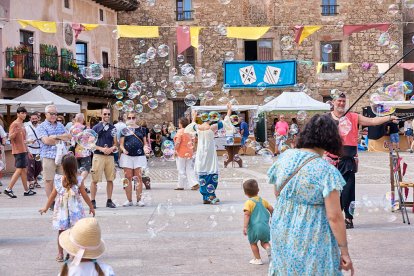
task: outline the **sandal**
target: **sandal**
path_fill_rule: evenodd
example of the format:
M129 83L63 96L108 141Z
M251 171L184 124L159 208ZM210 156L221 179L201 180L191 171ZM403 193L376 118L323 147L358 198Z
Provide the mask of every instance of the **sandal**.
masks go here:
M197 184L193 186L192 185L191 190L198 190L200 186L198 185L200 184Z
M215 197L214 198L210 198L210 204L213 204L214 205L219 203L220 202L219 198Z
M345 219L346 229L353 229L354 227L353 223L351 219Z
M63 262L64 261L63 254L61 256L60 254L56 257L56 261L59 262Z
M34 186L36 187L34 188L42 188L42 187L39 183L35 182Z
M30 184L29 185L29 189L34 189L34 187L35 187L33 183L32 183Z

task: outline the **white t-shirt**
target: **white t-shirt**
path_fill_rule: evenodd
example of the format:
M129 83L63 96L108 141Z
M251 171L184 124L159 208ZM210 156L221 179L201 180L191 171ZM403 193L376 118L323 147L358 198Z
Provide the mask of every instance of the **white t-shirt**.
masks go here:
M407 131L408 128L412 128L411 129L413 128L412 123L412 121L405 121L404 126L404 131Z
M25 130L26 128L26 140L35 141L33 144L28 144L28 149L31 154L40 154L41 141L38 139L36 138L39 137L39 133L37 129L38 125L35 127L33 126L31 122L30 122L26 125ZM35 134L34 132L36 132L36 136Z
M5 138L7 135L3 127L0 125L0 138Z
M81 263L77 266L69 264L68 275L69 276L98 276L98 273L95 268L95 264L92 262L79 262ZM111 266L110 266L98 261L98 263L100 267L104 273L105 276L115 276L115 274ZM60 273L57 275L60 276Z

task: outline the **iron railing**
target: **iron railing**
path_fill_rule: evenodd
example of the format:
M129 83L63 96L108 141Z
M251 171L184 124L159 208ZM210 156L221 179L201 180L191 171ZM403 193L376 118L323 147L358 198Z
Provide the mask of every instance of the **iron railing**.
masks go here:
M194 14L194 10L178 10L180 11L176 11L176 21L190 21L194 20L193 16Z
M77 61L66 56L40 54L28 52L23 53L12 51L4 51L5 63L5 69L4 77L11 78L17 78L50 81L65 83L69 83L75 79L78 84L94 86L101 88L109 88L109 81L114 81L122 79L127 80L129 84L131 80L131 75L129 70L115 67L109 65L104 68L102 79L95 81L85 79L81 72L81 66L78 66ZM84 65L88 66L94 63L89 62Z
M321 5L322 11L321 15L322 14L324 16L329 16L336 15L338 14L337 9L337 7L340 5Z

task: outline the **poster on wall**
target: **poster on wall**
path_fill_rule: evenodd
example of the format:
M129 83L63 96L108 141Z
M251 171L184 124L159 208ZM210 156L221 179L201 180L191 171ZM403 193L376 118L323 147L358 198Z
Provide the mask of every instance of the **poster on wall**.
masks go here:
M296 60L279 60L277 61L240 61L224 62L224 83L227 84L232 88L254 88L262 86L269 88L280 88L292 86L296 84Z

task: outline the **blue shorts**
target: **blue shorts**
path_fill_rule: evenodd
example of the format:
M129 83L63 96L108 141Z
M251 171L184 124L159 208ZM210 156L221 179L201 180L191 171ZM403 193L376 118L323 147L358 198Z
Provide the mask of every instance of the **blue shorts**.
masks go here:
M413 136L413 129L409 128L405 131L405 135L408 136Z
M241 145L244 146L246 142L246 139L247 141L248 137L242 137L241 140Z
M391 134L390 135L390 139L391 143L399 143L399 134L397 133L393 133Z

